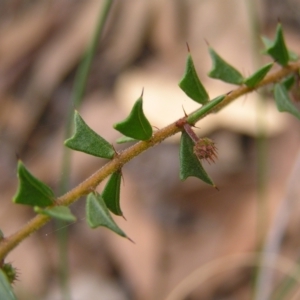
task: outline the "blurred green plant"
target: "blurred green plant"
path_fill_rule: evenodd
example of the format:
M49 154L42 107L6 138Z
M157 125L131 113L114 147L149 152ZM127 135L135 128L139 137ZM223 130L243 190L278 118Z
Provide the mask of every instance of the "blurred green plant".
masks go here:
M193 129L197 122L211 113L218 111L241 96L268 85L272 85L276 104L279 111L288 112L300 120L300 113L290 100L289 91L297 81L291 83L290 77L299 77L300 62L287 48L285 42L281 24L278 24L276 35L274 41L264 39L266 47L265 52L274 61L260 68L249 77L245 79L241 73L229 64L222 58L209 45L209 52L212 59L212 68L208 75L213 78L239 86L228 93L209 100L209 96L196 72L192 57L189 50L184 76L179 83L179 87L193 100L202 105L200 108L169 125L164 128L154 131L143 110L143 93L136 101L128 117L112 126L124 135L123 142L135 140L135 144L120 152L116 151L112 144L90 128L81 117L78 111L74 112L75 134L64 142L66 147L109 160L103 167L80 184L61 196L55 197L53 192L46 184L35 178L19 159L18 167L19 187L13 200L15 203L33 206L37 215L15 233L9 236L1 236L0 243L0 259L2 263L0 267L0 295L6 295L4 299L15 299L11 288L8 270L12 275L14 268L4 268L6 255L31 234L36 231L52 219L72 221L76 218L67 207L83 196L87 196L86 203L86 218L88 225L92 228L103 226L123 237L129 239L127 235L122 231L111 217L110 212L118 216L123 216L120 200L121 171L123 166L135 157L173 135L181 131L180 152L179 156L180 166L180 179L185 181L188 177L193 176L216 188L216 185L207 173L202 165L202 159L212 163L217 159L216 148L213 141L205 137L198 138ZM107 176L111 176L101 194L96 193L95 189ZM277 63L279 70L269 73L271 67Z

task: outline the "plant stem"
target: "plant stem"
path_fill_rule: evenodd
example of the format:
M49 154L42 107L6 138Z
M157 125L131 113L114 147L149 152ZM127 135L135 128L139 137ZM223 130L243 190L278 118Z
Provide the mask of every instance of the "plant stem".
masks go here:
M72 134L73 126L74 107L78 107L82 101L85 91L87 82L93 59L97 50L98 43L108 17L108 14L112 4L112 0L106 0L100 7L99 16L97 20L97 25L90 44L77 71L72 96L72 100L69 108L65 130L65 138L68 138ZM64 226L66 222L60 220L56 220L55 225L57 229L57 236L59 252L59 274L60 282L63 298L67 300L71 299L68 285L68 252L67 248L68 242L68 227ZM61 178L60 179L60 194L64 193L68 190L71 165L71 150L65 147L63 153Z
M190 114L191 115L187 117L187 122L192 125L196 123L199 119L204 117L205 116L214 108L224 100L225 96L226 95L222 95L210 101L204 105L198 110Z
M93 59L97 49L99 42L99 37L101 37L103 32L105 23L106 23L111 6L113 1L111 0L106 0L100 8L100 10L95 32L92 39L91 43L88 49L76 75L74 87L73 100L75 107L80 103L84 95L86 87L88 75L90 71Z
M108 14L112 4L112 0L106 0L100 9L97 26L91 42L87 50L76 74L73 92L72 95L72 106L69 110L67 118L65 137L67 138L71 136L73 128L74 107L78 107L83 98L85 91L88 77L91 67L93 59L97 50L97 46L99 41L99 38L102 34L104 27L106 21L108 17ZM63 156L63 174L61 180L61 189L65 192L68 188L68 182L70 166L70 151L66 146Z
M282 300L287 299L288 294L289 294L296 285L299 284L295 278L296 277L300 278L300 269L299 265L300 261L300 259L299 257L293 269L291 272L292 276L286 276L283 280L282 282L275 291L272 298L274 300Z
M112 173L120 169L125 164L141 153L154 146L171 136L181 131L181 128L177 126L177 121L155 132L150 140L145 141L141 141L126 149L114 158L88 178L70 191L58 198L57 197L56 205L69 205L75 202L80 197L86 195L95 189L100 182ZM269 75L264 79L255 87L250 89L250 88L243 86L239 87L228 94L224 98L221 102L211 108L203 114L199 115L199 111L203 112L203 108L198 109L190 115L194 115L198 113L198 116L195 122L203 118L208 114L212 112L218 111L239 97L271 83L275 83L282 79L288 75L297 71L300 69L300 62L296 62ZM36 231L49 221L49 217L42 215L37 215L20 229L16 232L0 241L0 260L2 259L23 240L31 234ZM190 117L186 116L186 121Z
M262 254L258 256L258 262L257 266L254 270L253 279L253 299L260 300L264 300L269 299L271 276L272 270L263 266L263 246L266 241L269 217L268 210L268 200L267 185L268 181L267 166L267 160L268 142L266 136L266 121L265 116L267 108L265 99L259 94L256 108L257 134L256 142L257 162L257 208L256 243L256 250ZM261 49L261 41L258 37L260 32L261 32L256 3L251 0L247 0L246 2L249 19L249 23L251 32L251 40L253 63L256 70L262 63L261 55L258 55L257 49ZM269 280L265 278L269 276Z

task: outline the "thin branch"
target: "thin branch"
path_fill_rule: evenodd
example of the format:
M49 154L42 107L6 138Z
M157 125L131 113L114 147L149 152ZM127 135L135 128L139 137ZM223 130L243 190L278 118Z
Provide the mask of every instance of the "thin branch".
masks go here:
M270 74L255 87L251 88L244 86L239 87L226 95L221 102L217 101L214 106L209 106L209 110L204 113L199 114L199 111L203 112L202 107L191 114L171 124L166 127L155 132L150 140L146 141L141 141L128 148L122 152L83 182L73 189L57 199L57 205L69 205L75 202L80 197L86 195L96 188L98 184L112 173L118 170L128 162L149 148L154 146L171 136L181 131L181 128L191 115L197 115L197 119L193 121L198 121L210 113L218 111L236 99L259 88L279 81L288 75L297 71L300 69L300 62L292 63L288 66L281 69ZM48 222L50 218L43 215L37 215L20 229L16 232L0 241L0 260L2 259L23 240ZM181 126L177 126L180 122Z

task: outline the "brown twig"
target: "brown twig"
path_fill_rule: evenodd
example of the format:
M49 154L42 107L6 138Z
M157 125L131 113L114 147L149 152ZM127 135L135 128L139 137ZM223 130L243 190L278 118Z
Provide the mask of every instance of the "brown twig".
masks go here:
M183 126L188 117L187 116L179 120L155 132L150 140L146 141L141 141L121 152L118 156L114 158L87 179L71 190L56 200L57 205L62 205L67 206L75 202L80 197L86 195L100 183L104 179L112 173L118 170L128 162L149 148L154 146L160 143L164 140L182 130L178 123L179 123ZM219 110L241 96L258 89L259 88L279 81L288 75L300 69L300 62L295 62L268 75L254 88L250 88L243 86L239 87L226 95L226 96L220 103L213 107L206 113L198 117L197 122L208 114ZM2 259L22 241L34 232L50 221L50 217L42 215L37 215L16 232L0 241L0 260ZM194 114L198 111L196 111L191 114Z

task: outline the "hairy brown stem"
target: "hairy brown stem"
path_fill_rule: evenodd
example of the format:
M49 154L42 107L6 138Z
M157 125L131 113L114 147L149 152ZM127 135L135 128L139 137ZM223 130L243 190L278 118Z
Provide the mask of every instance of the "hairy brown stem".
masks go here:
M153 146L158 144L167 138L181 131L188 117L187 115L186 117L175 122L162 129L155 132L150 140L146 141L141 141L123 151L113 159L111 160L100 169L73 189L62 196L57 198L56 205L62 205L67 206L75 202L78 198L87 194L96 188L100 182L112 173L120 169L125 164L141 153ZM245 86L241 86L231 92L218 104L207 113L199 117L198 121L203 118L208 114L219 110L241 96L258 89L259 88L279 81L288 75L298 71L300 67L300 62L292 63L290 65L272 73L267 76L254 88L249 88ZM0 241L0 261L23 240L51 220L50 217L43 215L37 215L15 233L5 238Z

